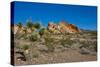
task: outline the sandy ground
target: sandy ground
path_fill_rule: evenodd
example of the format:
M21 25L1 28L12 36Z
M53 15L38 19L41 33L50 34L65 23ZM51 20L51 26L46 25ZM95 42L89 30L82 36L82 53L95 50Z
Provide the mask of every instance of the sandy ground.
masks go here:
M34 64L32 65L37 64L46 64L57 63L61 63L74 62L78 62L91 61L96 61L97 60L97 56L95 55L90 55L86 54L88 55L84 54L80 54L77 50L72 50L70 49L62 52L58 52L46 53L41 54L39 57L35 58L33 58L31 62L27 62L19 60L16 60L15 66L16 65L23 65ZM15 59L16 59L16 58L15 57Z

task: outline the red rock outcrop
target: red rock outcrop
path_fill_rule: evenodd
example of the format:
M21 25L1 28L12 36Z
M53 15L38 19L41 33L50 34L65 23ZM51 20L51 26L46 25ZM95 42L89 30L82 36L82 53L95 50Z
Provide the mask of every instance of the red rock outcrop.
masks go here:
M65 32L70 33L76 33L80 32L79 28L73 24L69 24L66 22L60 22L59 24L49 23L48 25L48 29L51 30L57 30L61 32L59 33L67 33Z

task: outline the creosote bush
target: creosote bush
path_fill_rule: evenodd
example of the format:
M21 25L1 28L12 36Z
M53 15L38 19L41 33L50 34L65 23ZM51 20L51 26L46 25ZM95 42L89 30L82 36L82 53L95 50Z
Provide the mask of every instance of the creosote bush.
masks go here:
M23 45L22 49L27 50L29 49L29 45Z
M31 35L30 33L29 40L31 41L35 41L39 40L40 36L39 33L35 32L34 31Z
M38 53L33 53L32 56L33 58L37 58L39 56Z
M23 44L17 45L16 43L15 47L18 49L28 50L30 46L25 44Z
M62 46L63 44L64 47L68 45L69 46L71 46L73 43L73 41L67 38L65 39L61 39L60 41Z
M42 36L44 34L45 30L45 28L41 28L43 29L40 29L39 34Z
M53 45L54 41L53 38L51 38L47 36L45 39L46 40L45 45L47 46L48 50L48 52L53 52L54 50L54 46Z

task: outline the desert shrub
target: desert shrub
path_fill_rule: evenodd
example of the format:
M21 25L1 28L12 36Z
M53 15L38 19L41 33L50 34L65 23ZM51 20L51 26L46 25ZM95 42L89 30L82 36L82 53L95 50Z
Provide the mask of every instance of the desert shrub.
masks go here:
M94 49L97 53L97 43L94 47Z
M27 40L28 39L27 35L22 38L25 40Z
M97 42L93 42L89 41L90 42L81 42L82 46L79 48L82 48L83 47L88 49L92 51L96 51L97 53Z
M38 53L33 53L32 56L33 58L37 58L39 56Z
M16 25L20 28L22 28L22 22L20 22Z
M33 24L32 21L28 20L30 21L27 21L26 26L28 28L32 28Z
M39 34L42 36L44 34L45 30L45 28L41 28L43 29L40 29Z
M16 45L14 47L18 49L21 49L21 45L14 44Z
M61 39L60 41L62 46L63 45L65 48L66 46L70 47L73 43L73 41L67 38L65 39Z
M84 42L79 42L83 45L81 47L87 48L91 45L90 42L86 41L82 41Z
M40 37L40 35L36 32L32 32L34 33L30 34L29 39L31 41L37 41Z
M53 40L54 42L53 38L47 37L45 39L46 42L45 43L46 47L47 45L48 51L49 52L53 52L54 51L54 47L53 44L54 46L53 42L54 44Z
M38 50L34 48L34 50L31 46L31 51L30 52L31 58L35 58L39 57L39 51Z
M21 34L22 35L18 38L20 39L22 39L26 40L27 38L27 36L26 38L27 34Z
M89 47L90 50L97 52L97 43L93 43L95 44L91 44Z
M16 45L18 44L15 45L16 48L25 50L29 49L30 46L25 44Z
M34 23L33 25L36 29L40 29L41 28L41 24L37 22L38 23Z
M25 34L18 33L14 35L14 38L17 39L22 39L23 37L23 40L26 36L26 34Z
M31 35L30 37L29 35L29 40L32 41L36 41L38 39L37 36Z
M24 45L23 44L22 49L27 50L29 49L29 45Z
M51 44L46 44L47 48L48 48L48 52L53 52L54 50L54 46Z

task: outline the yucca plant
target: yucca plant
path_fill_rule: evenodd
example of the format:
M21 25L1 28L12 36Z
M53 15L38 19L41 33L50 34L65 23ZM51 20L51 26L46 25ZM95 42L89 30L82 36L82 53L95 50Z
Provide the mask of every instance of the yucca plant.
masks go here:
M40 29L41 26L40 23L34 23L33 26L34 27L37 29Z
M26 24L26 28L31 30L32 32L33 23L29 20Z
M45 28L41 28L43 29L40 29L39 34L42 35L45 33Z
M19 28L20 29L21 29L23 25L22 24L20 21L17 25Z

